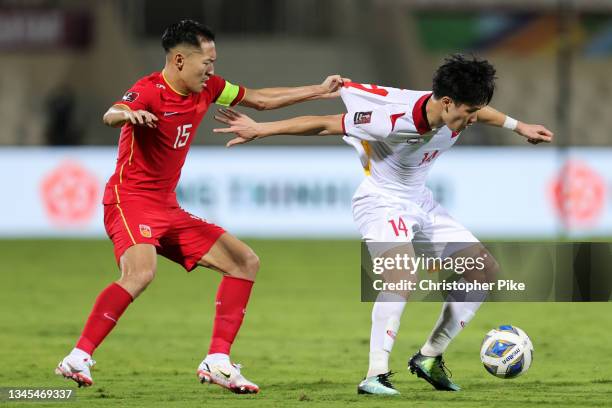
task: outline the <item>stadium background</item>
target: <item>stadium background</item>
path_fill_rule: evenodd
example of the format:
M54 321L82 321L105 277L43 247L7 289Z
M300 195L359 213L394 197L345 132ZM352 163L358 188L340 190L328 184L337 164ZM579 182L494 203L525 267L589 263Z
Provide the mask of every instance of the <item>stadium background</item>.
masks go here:
M501 240L609 239L612 234L612 163L610 99L612 62L612 1L377 0L233 0L184 0L172 3L150 0L114 1L0 0L0 123L0 178L4 194L0 204L1 303L0 386L61 386L50 370L75 339L96 293L118 274L101 225L101 190L114 167L117 131L103 127L100 116L138 77L161 68L164 57L158 40L165 25L187 16L209 24L217 33L217 74L251 88L313 84L336 72L360 82L428 90L433 70L449 52L474 52L491 60L498 70L498 87L492 105L523 121L545 124L557 134L554 145L533 147L508 131L477 126L462 135L457 147L437 161L429 184L442 203L481 238ZM350 215L350 196L362 177L356 155L338 138L277 137L231 150L221 147L227 139L213 134L210 112L198 132L179 189L180 202L192 212L222 224L252 245L262 258L262 272L236 352L265 389L257 405L360 403L353 389L365 369L370 305L359 303L359 242ZM397 383L404 396L418 405L434 400L457 406L477 406L499 396L508 404L551 403L602 406L612 399L610 368L600 357L611 352L597 330L612 323L608 304L551 304L486 305L449 351L449 364L468 391L457 397L436 394L403 372ZM94 390L77 394L89 405L194 405L211 398L232 405L234 397L194 385L191 367L199 361L209 335L214 290L218 277L202 270L184 279L178 267L162 260L156 282L128 313L119 328L99 351ZM479 365L477 351L480 338L490 327L510 320L533 336L537 358L529 375L510 384L489 377ZM424 339L437 316L438 306L414 304L407 310L394 359L397 371ZM260 120L343 111L341 101L318 101L269 112L250 112ZM117 353L124 353L125 366L117 365ZM569 347L573 355L555 358ZM181 386L185 395L171 391Z

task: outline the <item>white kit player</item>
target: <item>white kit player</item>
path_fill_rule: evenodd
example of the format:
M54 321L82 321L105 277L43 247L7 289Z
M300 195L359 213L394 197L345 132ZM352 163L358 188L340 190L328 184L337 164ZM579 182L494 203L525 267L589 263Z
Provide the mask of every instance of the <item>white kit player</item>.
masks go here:
M370 252L379 251L377 255L410 252L414 238L435 243L465 243L442 256L476 256L489 253L467 229L449 215L433 198L432 193L426 186L426 179L431 166L442 154L456 143L461 132L476 122L510 129L534 144L551 141L553 134L543 126L520 122L488 106L492 98L495 85L495 69L488 61L456 54L447 58L434 74L432 91L416 91L355 83L345 83L340 93L348 112L343 115L305 116L275 122L259 123L245 115L230 109L221 109L215 118L230 127L214 130L219 133L233 133L237 136L228 142L228 147L273 135L344 135L344 140L358 150L366 176L353 197L353 217L364 241L369 244ZM409 361L409 369L439 390L457 391L461 388L451 381L446 371L442 355L451 341L472 318L485 298L477 295L460 301L445 301L440 317L425 344ZM368 373L358 387L359 394L399 394L390 381L389 359L407 296L405 292L380 292L373 307ZM485 275L494 274L497 264L492 256L487 256L482 276L462 277L467 280L486 279Z

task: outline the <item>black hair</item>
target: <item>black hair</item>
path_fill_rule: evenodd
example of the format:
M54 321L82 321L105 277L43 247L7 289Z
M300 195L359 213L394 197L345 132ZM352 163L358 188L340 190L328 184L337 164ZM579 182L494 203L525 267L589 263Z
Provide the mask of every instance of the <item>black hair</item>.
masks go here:
M437 99L447 96L453 99L456 104L465 104L473 106L484 105L488 105L492 99L495 87L496 71L494 67L486 60L478 58L474 56L469 57L459 54L454 54L444 59L444 62L436 71L433 78L433 95Z
M167 27L162 36L162 45L166 52L170 51L171 49L180 44L186 44L199 47L202 40L214 41L215 37L214 33L206 26L196 21L188 19L184 19Z

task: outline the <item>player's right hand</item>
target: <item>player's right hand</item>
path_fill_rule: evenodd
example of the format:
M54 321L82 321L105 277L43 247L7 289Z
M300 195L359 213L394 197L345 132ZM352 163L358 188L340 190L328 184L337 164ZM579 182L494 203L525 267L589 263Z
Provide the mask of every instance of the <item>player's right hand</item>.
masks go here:
M134 125L141 126L146 126L150 128L156 128L158 119L155 115L145 110L124 110L123 113L125 119L130 122Z
M528 142L535 145L543 142L548 143L552 142L554 135L550 130L541 125L535 124L529 124L521 122L518 122L515 132L522 136L526 138Z

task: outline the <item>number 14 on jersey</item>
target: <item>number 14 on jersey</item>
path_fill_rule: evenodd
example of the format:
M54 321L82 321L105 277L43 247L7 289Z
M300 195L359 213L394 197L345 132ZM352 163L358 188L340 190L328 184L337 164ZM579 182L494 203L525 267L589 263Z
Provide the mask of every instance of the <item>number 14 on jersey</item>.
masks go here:
M389 220L388 221L393 229L395 236L400 236L400 234L406 236L404 237L408 237L408 231L405 223L402 217L398 217L397 221L393 219Z

